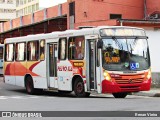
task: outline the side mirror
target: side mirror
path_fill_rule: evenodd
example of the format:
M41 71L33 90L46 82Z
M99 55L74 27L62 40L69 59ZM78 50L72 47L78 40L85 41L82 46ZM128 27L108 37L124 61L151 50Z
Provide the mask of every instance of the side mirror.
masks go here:
M97 48L100 49L103 47L103 42L100 38L100 40L98 40L97 44Z

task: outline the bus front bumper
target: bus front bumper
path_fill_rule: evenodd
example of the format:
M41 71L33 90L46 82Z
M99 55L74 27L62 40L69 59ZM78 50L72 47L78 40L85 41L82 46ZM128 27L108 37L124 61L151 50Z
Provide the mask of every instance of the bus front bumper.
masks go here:
M133 84L118 84L114 82L112 82L105 80L102 81L102 93L111 93L126 92L135 92L142 91L146 91L150 90L151 83L151 79L147 80L142 83L136 84L137 83Z

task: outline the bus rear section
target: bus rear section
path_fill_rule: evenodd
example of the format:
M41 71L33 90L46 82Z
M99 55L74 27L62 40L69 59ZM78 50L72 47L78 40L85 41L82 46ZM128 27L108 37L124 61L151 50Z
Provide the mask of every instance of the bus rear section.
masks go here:
M3 46L5 45L1 44L0 45L0 75L3 75Z

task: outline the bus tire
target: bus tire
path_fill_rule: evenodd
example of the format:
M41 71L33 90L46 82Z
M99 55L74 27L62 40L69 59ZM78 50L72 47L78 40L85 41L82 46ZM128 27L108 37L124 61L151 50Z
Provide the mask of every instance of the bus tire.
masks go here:
M32 95L36 92L35 91L32 78L31 76L28 76L25 81L25 85L27 93Z
M120 93L113 93L113 96L116 98L125 98L126 97L128 93L124 92Z
M84 82L81 80L83 79L77 78L74 83L74 91L76 96L79 97L89 97L90 93L85 92L84 87Z

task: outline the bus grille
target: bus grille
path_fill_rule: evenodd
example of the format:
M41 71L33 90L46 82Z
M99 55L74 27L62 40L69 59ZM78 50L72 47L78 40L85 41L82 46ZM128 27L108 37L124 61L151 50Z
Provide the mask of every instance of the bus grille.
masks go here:
M142 83L144 81L145 75L143 74L140 74L136 75L121 75L118 77L116 77L114 78L116 83L119 84L129 84Z

